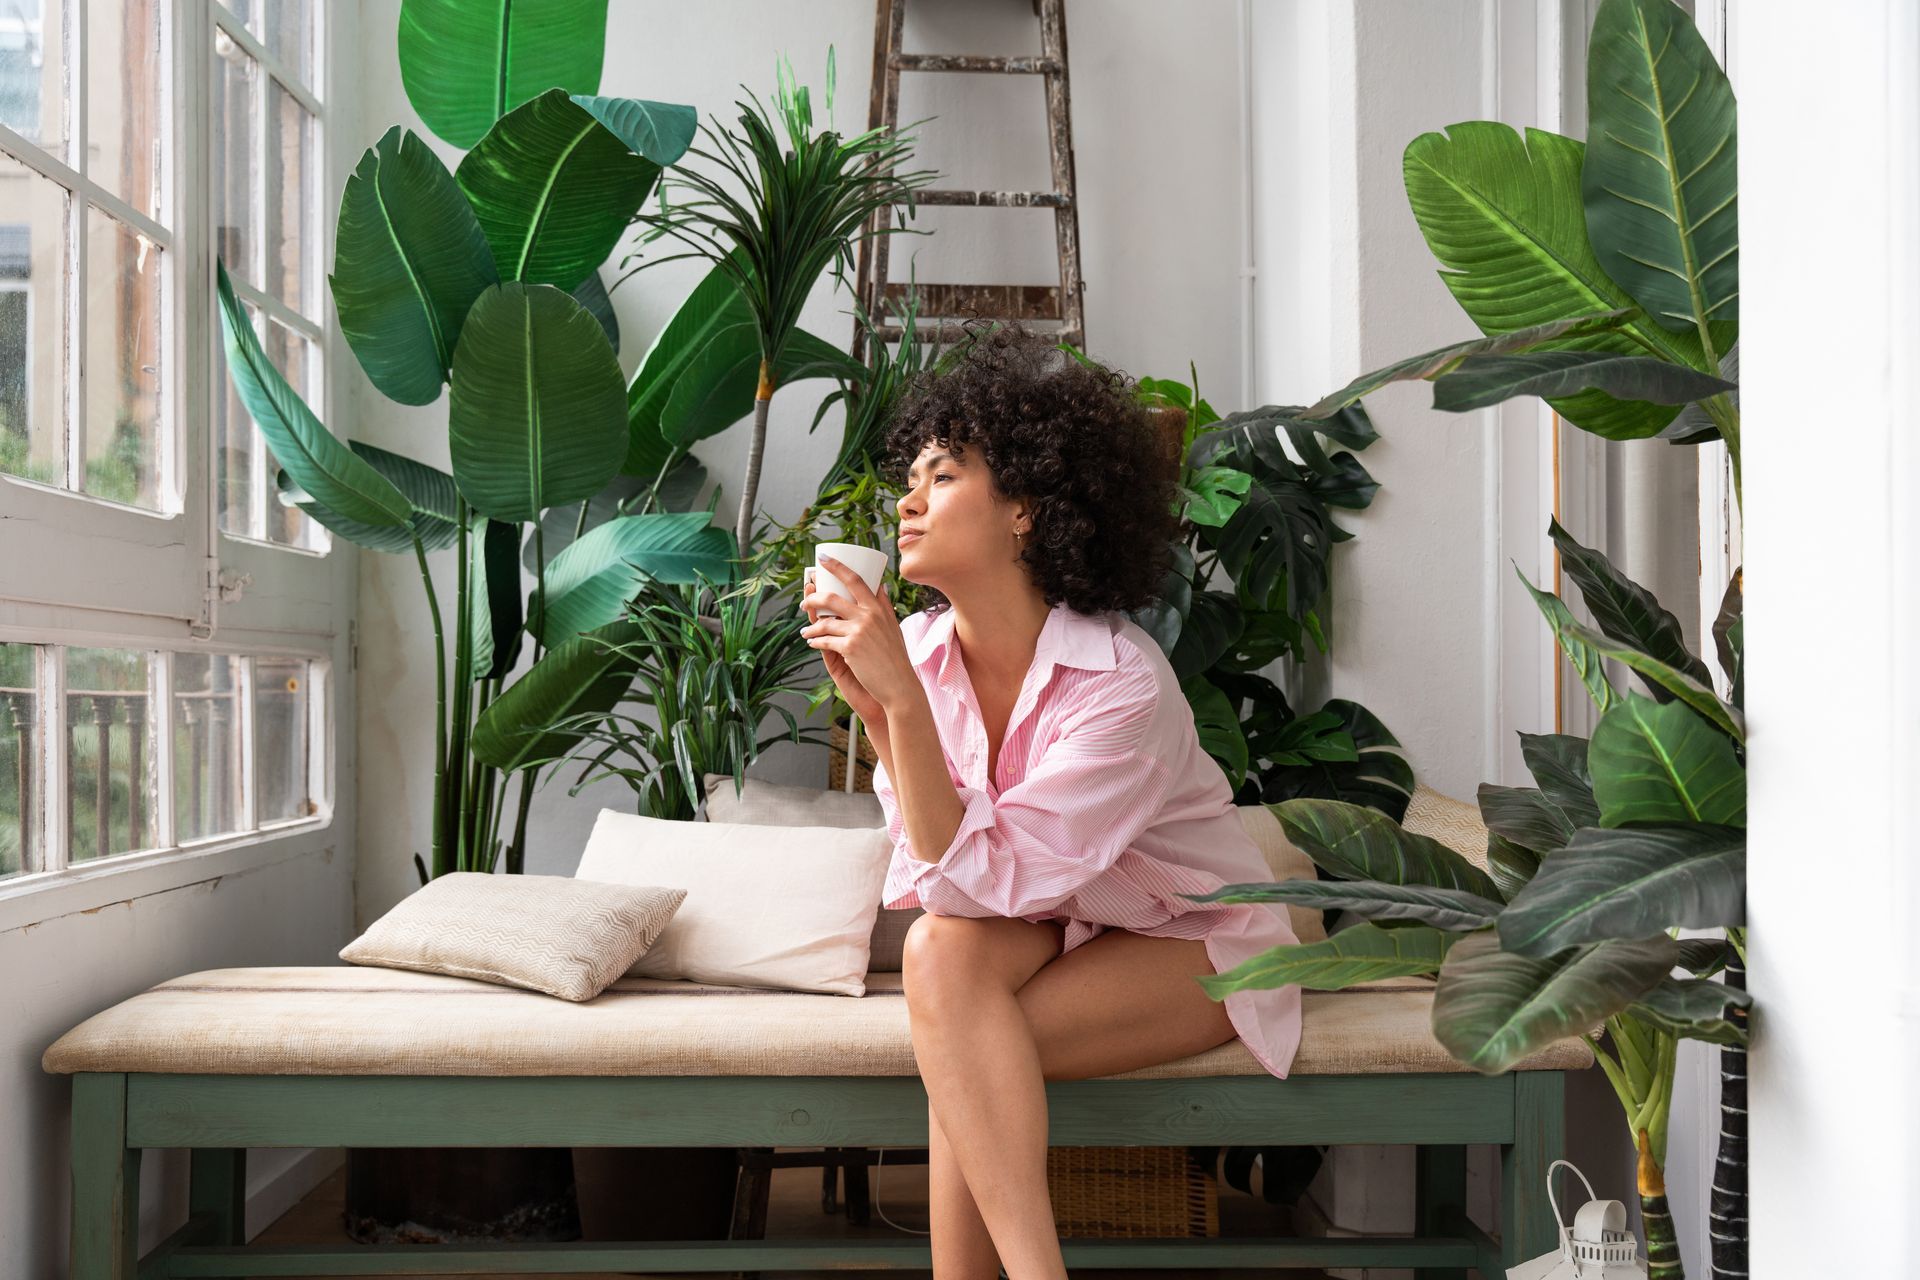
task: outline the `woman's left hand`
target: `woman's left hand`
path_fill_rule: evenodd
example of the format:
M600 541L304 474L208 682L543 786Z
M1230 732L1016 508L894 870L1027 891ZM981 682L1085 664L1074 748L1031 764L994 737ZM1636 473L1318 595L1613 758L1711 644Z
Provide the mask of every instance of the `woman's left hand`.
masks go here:
M816 603L840 616L819 618L800 630L812 647L837 652L863 687L890 712L908 699L925 696L911 662L892 602L884 595L876 594L853 569L824 554L820 563L852 592L853 600L837 594L819 595Z

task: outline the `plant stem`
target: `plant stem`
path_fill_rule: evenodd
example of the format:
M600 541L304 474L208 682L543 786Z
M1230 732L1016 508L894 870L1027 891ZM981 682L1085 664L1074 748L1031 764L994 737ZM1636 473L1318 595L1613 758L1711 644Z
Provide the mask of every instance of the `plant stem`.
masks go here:
M467 809L467 775L471 764L467 750L470 731L472 680L473 585L470 579L471 540L470 511L463 497L456 495L457 544L456 549L456 612L457 622L447 774L449 815L454 825L454 863L459 870L474 869Z
M1643 1129L1638 1136L1638 1183L1649 1265L1648 1280L1684 1280L1684 1270L1666 1194L1663 1169L1651 1154L1649 1134Z
M447 767L446 744L446 667L441 613L421 542L417 535L412 539L417 563L425 589L433 622L436 666L436 692L434 809L432 823L432 877L436 878L449 869L446 863L446 808L445 775Z
M1718 428L1727 448L1734 486L1737 506L1742 506L1740 421L1740 412L1725 392L1701 401L1702 408Z
M1709 1210L1711 1272L1715 1280L1744 1280L1748 1273L1748 1172L1747 1053L1744 1047L1724 1044L1719 1048L1721 1083L1721 1135L1717 1151ZM1746 971L1742 963L1730 961L1725 970L1726 986L1739 990L1746 989ZM1745 1027L1748 1010L1732 1005L1728 1020Z
M746 471L736 523L736 555L746 556L751 539L753 514L759 476L764 450L770 402L775 387L770 361L763 356L760 364L753 418L753 427Z

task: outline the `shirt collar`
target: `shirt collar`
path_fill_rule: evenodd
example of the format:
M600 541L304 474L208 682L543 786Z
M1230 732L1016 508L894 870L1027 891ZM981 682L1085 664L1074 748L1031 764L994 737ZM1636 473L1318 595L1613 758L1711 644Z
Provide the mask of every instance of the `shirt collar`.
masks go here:
M1106 615L1078 613L1061 601L1051 608L1037 641L1034 664L1044 662L1099 671L1114 670L1116 663L1111 629ZM930 615L919 635L908 641L909 658L916 667L944 672L947 652L951 649L956 625L954 610L950 606Z

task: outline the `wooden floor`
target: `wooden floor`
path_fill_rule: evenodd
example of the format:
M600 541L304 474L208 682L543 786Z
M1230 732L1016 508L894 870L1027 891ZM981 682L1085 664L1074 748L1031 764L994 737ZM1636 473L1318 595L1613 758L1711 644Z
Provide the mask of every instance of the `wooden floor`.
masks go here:
M768 1237L839 1238L851 1236L924 1239L901 1227L924 1232L927 1225L927 1170L923 1164L875 1169L878 1207L897 1227L874 1213L866 1226L850 1225L844 1211L830 1215L821 1210L821 1171L812 1168L774 1169L767 1228ZM342 1167L256 1238L253 1243L350 1243L341 1223L346 1170ZM1286 1235L1288 1214L1236 1190L1222 1187L1218 1212L1222 1236ZM1216 1277L1229 1280L1322 1280L1319 1272L1227 1269L1199 1271L1166 1270L1151 1272L1082 1269L1074 1272L1075 1280L1184 1280L1188 1277ZM764 1280L846 1280L844 1271L761 1272ZM624 1280L639 1273L581 1273L575 1280ZM709 1273L654 1273L693 1280L713 1280ZM927 1270L890 1273L908 1278L929 1276ZM517 1276L491 1280L535 1280Z

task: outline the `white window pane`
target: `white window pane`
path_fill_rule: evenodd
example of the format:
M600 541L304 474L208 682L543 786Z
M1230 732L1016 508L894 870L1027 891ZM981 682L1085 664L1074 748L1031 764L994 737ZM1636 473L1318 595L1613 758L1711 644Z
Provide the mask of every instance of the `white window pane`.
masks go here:
M167 61L162 45L161 0L86 0L88 125L85 172L95 181L147 214L160 218L163 140L166 136L163 87Z
M270 361L324 422L320 352L317 345L274 320L266 324L265 347ZM278 464L256 432L256 447L265 451L264 473L259 477L264 490L263 513L264 529L259 535L270 541L309 550L324 550L327 545L325 530L298 508L279 501L277 480Z
M68 393L66 319L68 194L64 189L0 152L0 471L55 485L64 483L62 443Z
M145 652L75 648L66 651L69 862L76 863L154 846L154 815L158 796L152 686L153 657Z
M232 385L221 336L214 341L215 383L213 399L213 434L215 478L218 496L219 526L223 532L243 537L263 537L255 516L252 454L256 448L264 448L256 428Z
M82 487L85 492L119 502L151 508L161 507L159 464L164 416L162 250L144 235L93 207L87 210L88 266L87 364Z
M295 98L269 77L267 129L267 280L264 287L296 311L311 315L320 312L315 289L316 246L319 240L313 229L318 171L314 119Z
M173 659L174 818L177 842L184 843L241 830L243 812L241 794L242 780L240 674L245 659L223 654L177 653Z
M256 132L256 101L260 77L258 65L225 31L216 30L212 101L213 129L215 249L232 275L258 283L255 257L258 247L256 201L258 190Z
M0 123L52 154L66 159L66 113L64 95L66 47L61 16L61 0L8 0L0 9Z
M0 643L0 878L42 868L40 808L41 746L36 677L36 647L24 644Z
M262 0L263 18L255 20L264 24L263 41L285 69L303 86L313 87L314 7L310 0Z
M254 731L258 822L263 824L308 816L315 811L309 793L309 664L305 659L262 657L254 659L255 687Z

